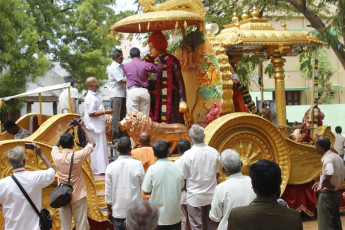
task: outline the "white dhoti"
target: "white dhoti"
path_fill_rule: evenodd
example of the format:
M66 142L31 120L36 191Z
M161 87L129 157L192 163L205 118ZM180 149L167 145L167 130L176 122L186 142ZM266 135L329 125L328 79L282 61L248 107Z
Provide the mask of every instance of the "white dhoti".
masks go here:
M91 168L94 174L105 174L106 168L109 163L109 158L107 144L107 140L105 130L105 126L106 118L103 114L99 116L94 116L90 117L89 115L104 111L104 107L100 95L96 92L89 90L84 100L85 106L84 122L87 130L89 134L94 140L96 144L94 151L90 154L91 160Z
M93 152L92 151L90 155L91 161L91 168L93 172L93 174L99 174L103 173L105 174L106 167L108 166L109 162L109 157L107 145L107 141L105 132L100 133L96 133L90 130L87 130L90 135L94 140L96 144L96 145Z

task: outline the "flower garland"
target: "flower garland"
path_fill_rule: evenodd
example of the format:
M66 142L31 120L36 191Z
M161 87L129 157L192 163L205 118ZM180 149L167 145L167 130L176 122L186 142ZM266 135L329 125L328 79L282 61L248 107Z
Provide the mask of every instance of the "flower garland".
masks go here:
M159 113L160 115L160 122L169 123L170 118L171 106L172 93L173 85L173 70L174 56L166 53L162 61L163 66L163 70L161 73L157 73L156 92L155 108L152 114L152 120L158 123L159 119ZM152 63L152 58L148 57L145 57L145 61L151 61ZM154 64L158 65L158 60L154 60Z
M163 63L163 69L162 73L157 73L162 75L160 76L162 77L157 77L157 85L160 86L161 92L160 96L161 106L161 120L162 122L166 122L167 118L167 84L168 80L167 69L167 60L168 59L164 58ZM156 65L158 65L158 60L157 60L153 63ZM155 111L155 114L157 114L155 117L159 117L158 116L158 111ZM156 102L157 104L157 99L158 97L156 94ZM158 84L158 79L160 80L160 84ZM157 89L157 93L159 92ZM158 102L159 104L159 99Z

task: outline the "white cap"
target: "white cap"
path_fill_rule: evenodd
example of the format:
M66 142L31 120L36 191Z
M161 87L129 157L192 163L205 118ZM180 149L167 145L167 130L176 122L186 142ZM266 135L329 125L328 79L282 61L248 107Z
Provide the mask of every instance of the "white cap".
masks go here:
M235 73L233 74L232 75L232 79L234 80L238 80L239 81L238 75Z

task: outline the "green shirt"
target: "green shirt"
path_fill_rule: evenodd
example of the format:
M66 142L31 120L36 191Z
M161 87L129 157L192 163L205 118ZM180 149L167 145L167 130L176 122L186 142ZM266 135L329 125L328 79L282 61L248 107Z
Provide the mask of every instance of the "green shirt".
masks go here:
M180 202L182 189L184 186L184 181L182 168L172 162L168 158L159 159L155 164L150 166L145 176L144 181L142 186L142 190L147 193L151 193L151 197L148 201L158 208L160 212L158 223L160 225L172 225L177 223L181 221L180 208Z

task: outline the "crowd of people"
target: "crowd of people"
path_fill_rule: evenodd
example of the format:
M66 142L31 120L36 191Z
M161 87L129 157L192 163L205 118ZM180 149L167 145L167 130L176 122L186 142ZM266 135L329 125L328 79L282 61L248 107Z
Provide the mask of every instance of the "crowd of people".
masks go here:
M204 129L198 125L193 125L188 132L193 145L186 139L181 139L178 144L178 150L182 157L173 162L168 159L169 145L163 140L158 140L150 146L150 136L147 132L140 135L141 145L133 151L129 137L119 137L117 144L119 155L118 159L107 166L105 173L105 200L107 204L107 217L116 230L121 229L135 230L172 229L210 230L215 229L302 229L301 215L296 211L285 207L277 202L281 192L281 170L275 162L267 160L260 160L250 165L249 176L241 174L242 163L240 155L234 149L226 149L221 153L204 143ZM84 148L78 151L73 151L74 143L73 137L69 132L74 124L69 124L65 131L55 143L51 153L55 166L55 170L38 145L33 143L35 153L41 157L47 168L46 170L30 172L25 170L25 153L23 148L18 146L8 151L8 159L13 169L13 173L20 182L37 207L41 207L42 197L42 189L54 181L56 169L59 183L67 183L70 165L73 158L73 167L71 175L71 183L73 190L71 203L59 209L61 229L70 229L73 215L76 229L89 229L86 198L87 192L81 169L82 164L94 150L97 145L82 120L78 124L85 133L88 143ZM319 182L314 184L313 189L319 193L318 206L319 229L341 229L338 192L345 178L343 161L340 156L330 151L330 140L325 136L319 136L315 143L315 149L322 157L323 167ZM39 219L10 176L0 180L0 202L5 221L5 229L39 229ZM228 177L225 181L217 185L220 167Z
M55 170L37 143L33 145L33 150L42 160L48 169L31 172L25 170L25 150L19 146L8 151L8 160L13 169L13 173L38 208L42 202L42 189L54 181L56 169L59 184L68 182L71 163L72 167L70 182L73 187L72 201L59 209L62 230L71 229L73 215L76 230L89 229L87 214L87 191L82 172L82 164L90 155L92 172L96 175L105 175L105 201L107 205L107 218L116 230L188 230L283 229L298 230L303 228L300 214L296 211L288 208L285 202L278 202L281 194L281 169L277 163L267 160L259 160L251 165L248 176L241 174L242 164L240 154L232 149L226 149L221 153L204 143L205 137L204 129L198 125L192 125L188 133L191 141L182 138L178 144L179 159L173 162L168 158L169 146L165 140L158 140L151 146L150 134L145 132L140 134L140 145L133 149L130 138L121 130L118 124L128 112L139 111L151 116L155 122L184 123L183 114L187 110L184 85L180 67L176 58L166 52L167 44L165 37L161 32L154 32L149 39L150 54L154 61L148 62L140 60L140 51L137 47L130 50L132 61L123 65L123 53L117 49L113 53L113 61L108 69L111 109L105 109L98 91L99 84L96 78L90 77L85 81L88 91L84 101L85 107L83 120L71 122L52 148L51 156L55 165ZM318 207L319 230L341 229L338 192L344 180L344 163L341 157L330 150L330 140L324 136L319 136L315 141L316 152L322 156L323 167L319 182L312 187L319 194ZM39 218L10 176L0 180L0 207L4 216L6 230L39 229ZM116 145L119 157L109 164L109 159L105 129L105 114L112 115L112 143ZM88 144L79 151L74 151L74 140L69 131L77 124L84 133ZM30 132L20 127L16 123L9 121L4 124L5 129L17 139L28 137ZM73 78L66 78L73 88L71 92L71 111L77 113L78 99L75 92L75 83ZM150 88L148 73L156 73L154 88ZM226 174L227 180L217 185L220 169ZM67 101L66 90L60 96L61 101ZM344 140L336 146L344 145ZM68 106L62 103L62 107Z

